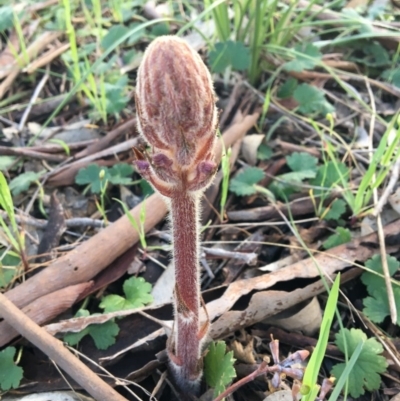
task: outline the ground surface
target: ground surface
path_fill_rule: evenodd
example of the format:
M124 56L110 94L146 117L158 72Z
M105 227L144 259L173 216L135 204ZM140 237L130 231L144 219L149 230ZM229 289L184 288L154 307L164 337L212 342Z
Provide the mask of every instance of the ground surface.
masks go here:
M174 285L170 259L171 242L165 203L133 169L133 147L145 147L138 135L134 97L136 73L146 47L157 36L173 33L185 38L200 54L212 73L218 101L220 132L225 143L220 171L203 197L201 248L201 285L211 325L210 340L224 340L236 361L234 374L240 379L254 371L265 358L272 358L268 345L272 337L280 341L279 355L282 360L299 349L314 350L327 300L326 287L342 272L337 316L330 329L329 341L317 381L340 375L353 353L355 364L349 375L348 397L388 400L399 392L400 362L396 306L400 304L400 291L397 279L400 229L398 180L400 164L399 129L400 69L398 61L400 9L392 2L269 2L260 1L217 3L213 9L203 4L102 1L51 1L4 4L0 9L1 50L0 55L0 167L6 180L1 180L1 290L31 318L95 363L89 365L111 383L115 377L126 380L118 389L127 399L174 399L166 371L165 343L173 316L171 301ZM80 386L68 381L43 353L2 321L0 325L0 390L27 393L73 389L85 395ZM270 375L264 375L236 390L231 400L262 400L272 391ZM282 388L297 389L291 377L281 381ZM231 354L221 362L222 374L229 370ZM201 391L217 386L207 381ZM7 199L7 182L13 205Z

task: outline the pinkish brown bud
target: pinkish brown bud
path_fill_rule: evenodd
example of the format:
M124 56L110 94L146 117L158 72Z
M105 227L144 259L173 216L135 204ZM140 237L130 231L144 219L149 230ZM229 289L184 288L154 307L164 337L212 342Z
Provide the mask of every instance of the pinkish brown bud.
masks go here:
M205 175L212 177L217 167L213 164L216 133L217 111L215 105L215 96L210 75L200 56L183 40L173 36L164 36L153 41L147 49L138 72L136 92L136 103L138 114L138 126L141 133L153 149L153 154L158 156L152 159L152 163L156 177L152 183L157 188L157 177L163 181L168 177L167 181L172 184L174 175L177 181L186 181L185 187L189 190L198 190L207 185L209 181ZM202 173L200 182L192 182L198 175L199 168Z

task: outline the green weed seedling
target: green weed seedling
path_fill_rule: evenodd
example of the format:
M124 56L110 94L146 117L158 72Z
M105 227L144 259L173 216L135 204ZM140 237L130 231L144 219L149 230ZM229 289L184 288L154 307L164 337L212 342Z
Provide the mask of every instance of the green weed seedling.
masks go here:
M206 383L212 388L214 388L214 398L221 394L236 376L236 372L234 367L235 359L233 356L233 351L226 352L226 345L224 341L219 341L215 342L211 342L204 360L204 372Z
M348 391L352 398L357 398L364 394L366 389L370 391L379 389L381 382L380 374L385 372L388 365L385 357L380 355L383 351L383 346L374 338L367 339L366 333L359 329L342 329L336 336L335 343L343 353L346 347L350 360L346 363L341 363L334 366L331 372L340 381L344 375L348 384ZM352 362L352 369L347 367ZM353 360L354 354L356 356ZM341 390L337 390L337 393Z
M349 229L341 227L337 227L335 231L337 232L335 233L330 236L323 242L323 246L325 250L350 242L351 240L351 232Z
M5 250L0 251L1 256L0 257L0 288L6 288L13 280L17 276L20 269L21 258L17 252L7 249L3 249Z
M64 336L64 341L71 346L77 345L85 336L89 335L93 340L97 349L103 350L107 349L115 343L116 337L119 333L119 328L113 319L101 324L93 324L88 326L80 332L74 333L69 333ZM74 317L85 317L99 315L97 314L92 314L91 316L89 311L85 309L81 309L77 311Z
M87 185L83 192L84 194L89 190L94 194L100 194L100 202L96 201L96 205L105 222L107 221L105 209L105 203L106 193L109 184L118 185L130 185L140 182L138 181L132 181L131 176L133 173L133 167L125 163L120 163L115 165L111 168L100 166L96 164L91 164L84 168L80 169L75 178L75 183L79 185Z
M368 270L362 274L361 278L362 282L366 285L369 296L363 300L364 306L363 312L370 320L376 323L382 323L387 316L390 316L390 311L385 283L383 276L383 272L381 255L374 255L372 258L365 262L365 266ZM396 258L386 255L390 276L392 276L398 271L400 264ZM399 311L400 305L400 283L396 280L392 279L393 291L396 306ZM397 324L400 325L400 317L398 317Z
M101 194L106 182L115 185L132 185L137 183L140 181L132 181L131 177L134 171L132 166L126 163L119 163L110 168L104 166L100 166L96 164L91 164L86 167L80 169L75 178L75 183L79 185L87 185L83 192L86 193L89 189L94 194Z
M141 277L132 277L124 281L123 287L124 297L114 294L103 297L99 307L104 310L104 313L140 308L152 302L154 297L151 294L151 284L147 282Z
M305 152L295 152L290 155L286 156L286 162L291 171L287 173L277 176L274 182L270 185L269 189L277 196L284 200L286 200L288 196L296 191L301 186L304 181L314 179L317 174L317 167L318 159Z
M106 313L140 308L152 302L154 297L150 294L152 286L141 277L132 277L124 281L123 288L125 297L113 294L103 297L99 306ZM78 333L69 333L64 336L64 341L72 346L76 345L86 336L90 336L93 340L97 348L101 350L105 350L115 343L116 337L119 333L119 328L114 318L101 324L93 324L88 326ZM75 317L85 317L99 315L97 314L92 314L83 306L76 314Z
M14 196L16 196L28 190L34 182L38 187L42 186L39 180L43 175L45 171L37 172L32 171L28 171L18 175L9 182L9 188Z
M296 152L286 157L287 166L293 171L277 176L275 181L270 185L268 189L257 184L265 177L263 170L256 167L250 167L246 168L235 177L231 181L229 189L239 196L248 196L259 192L275 203L275 196L279 197L285 200L292 193L306 180L312 179L317 176L317 167L318 159L305 152Z
M248 167L235 176L231 181L229 187L230 191L234 192L237 196L248 196L252 195L256 193L260 193L266 196L266 197L275 201L275 197L272 192L258 184L265 176L265 175L262 169L255 167Z

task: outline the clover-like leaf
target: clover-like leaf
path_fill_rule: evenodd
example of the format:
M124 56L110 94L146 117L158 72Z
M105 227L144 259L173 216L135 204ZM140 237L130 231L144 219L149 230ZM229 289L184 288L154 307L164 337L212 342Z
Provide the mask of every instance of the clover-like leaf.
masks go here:
M273 151L270 147L263 143L261 143L257 150L257 159L262 160L268 160L272 157L273 153Z
M9 188L13 195L15 196L29 189L30 185L34 182L39 180L43 173L41 172L36 172L31 171L20 174L11 180L9 184Z
M290 194L292 194L303 180L312 179L316 177L318 159L305 152L295 152L286 157L286 162L292 171L287 173L282 174L276 177L277 179L269 187L273 193L283 199L287 199Z
M132 166L126 163L118 163L113 166L113 167L109 169L109 180L112 184L117 185L127 185L131 183L132 182L132 178L131 177L134 171Z
M349 242L351 239L351 233L349 229L341 227L337 227L336 229L336 233L331 235L328 239L323 242L323 246L325 249L329 249L340 245Z
M294 49L296 54L294 55L294 59L284 64L283 68L287 71L303 72L303 70L312 69L318 64L322 57L321 53L317 47L310 43L300 44L296 45Z
M382 287L374 290L370 292L371 296L367 297L363 300L364 307L363 311L366 316L372 321L376 323L382 323L386 317L390 316L390 308L389 304L388 295L385 285L382 282ZM398 310L400 310L400 287L394 287L393 292L396 308ZM397 325L400 325L400 317L398 314L397 319Z
M15 364L14 359L16 352L15 347L8 347L0 352L0 386L1 390L6 391L12 388L18 388L23 377L23 369Z
M107 167L102 167L96 164L91 164L86 167L81 169L80 169L78 173L75 178L75 183L79 185L88 185L92 193L100 193L102 189L102 185L109 179L109 171Z
M10 5L6 5L1 7L0 8L0 32L3 32L2 33L6 30L12 28L14 24L14 14L13 7Z
M371 294L375 291L385 287L385 283L384 278L377 275L373 273L366 271L361 276L361 280L366 286L369 293ZM382 259L380 254L375 254L372 258L365 262L365 266L370 269L374 271L383 275ZM400 267L399 261L394 257L386 255L390 277L393 276Z
M119 333L119 326L113 320L109 320L101 324L94 324L89 326L89 335L92 337L97 348L101 350L105 350L116 342L116 337Z
M360 342L364 343L362 350L355 364L348 377L349 388L348 389L351 396L356 398L364 394L365 390L371 391L379 389L381 381L380 374L385 372L388 365L385 358L380 355L383 351L382 345L374 338L367 339L367 336L359 329L345 329L337 334L335 343L342 352L345 352L345 344L346 342L349 359L351 357ZM340 377L346 367L346 363L341 363L334 366L331 373L337 380Z
M106 35L102 38L101 42L101 46L106 50L112 46L113 46L115 42L116 42L125 35L126 35L129 30L129 28L121 24L119 24L111 27Z
M318 160L317 158L305 152L295 152L290 155L286 157L286 161L291 170L296 172L303 171L312 171L316 173Z
M247 69L250 64L250 52L249 48L245 46L242 42L236 42L229 40L228 41L216 43L214 49L210 51L209 56L209 62L211 66L211 70L214 72L219 73L223 72L229 65L235 70L241 71Z
M280 99L286 99L292 97L295 89L297 88L298 84L298 80L292 77L290 77L284 81L281 85L278 90L277 95Z
M345 213L346 209L346 203L344 200L340 199L334 199L334 201L328 206L330 207L325 208L323 212L323 219L326 220L335 220L335 221L339 220L343 213Z
M153 297L150 293L152 288L150 283L146 282L142 277L132 277L124 282L123 289L125 297L113 294L111 295L105 296L99 306L100 308L104 309L105 313L123 310L140 308L153 301Z
M127 75L122 75L116 82L110 83L112 82L105 83L104 88L105 86L106 104L106 109L107 113L117 115L125 108L129 100L129 96L127 94L128 79Z
M299 106L298 111L306 115L316 113L326 115L326 114L334 111L334 107L326 100L323 91L309 84L304 83L296 87L293 94L294 99L298 102Z
M64 341L72 346L78 344L86 335L90 335L94 341L97 349L104 350L115 344L116 338L119 332L119 328L117 324L112 319L101 324L93 324L88 326L80 332L74 333L69 333L64 336ZM76 313L75 317L85 317L90 316L89 310L81 309Z
M21 262L21 258L11 252L6 253L5 251L2 252L0 252L0 287L4 287L8 285L17 274L19 270L18 266L19 266Z
M395 86L399 88L400 88L400 68L394 68L396 69L392 69L386 70L381 74L383 79L384 79Z
M231 180L229 188L234 193L239 196L246 196L251 195L257 192L257 190L255 186L258 182L264 178L264 172L260 169L256 167L250 167L245 169L238 174Z
M311 185L320 187L324 187L330 189L336 185L341 184L343 178L347 181L350 172L348 167L344 163L340 162L329 161L329 162L322 164L317 170L317 174L314 180L311 181Z
M224 391L226 386L231 382L234 377L236 377L236 372L234 368L235 359L233 357L233 351L226 353L226 344L222 340L217 342L212 342L209 347L208 352L205 357L204 362L204 373L207 384L214 389L214 397L216 397Z

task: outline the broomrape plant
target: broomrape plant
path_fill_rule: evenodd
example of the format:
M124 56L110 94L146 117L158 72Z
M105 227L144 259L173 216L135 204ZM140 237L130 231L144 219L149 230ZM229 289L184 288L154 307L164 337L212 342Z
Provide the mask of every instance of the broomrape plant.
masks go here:
M148 156L135 148L137 169L167 201L170 209L170 218L173 236L173 254L175 270L175 291L174 298L175 314L174 331L168 342L168 350L170 371L178 387L184 395L198 393L202 374L202 346L208 331L209 321L201 323L199 318L200 304L199 271L199 204L202 193L214 178L217 168L214 158L214 149L216 141L217 112L215 104L215 95L210 74L199 55L185 42L177 37L167 36L159 38L152 42L146 51L138 73L136 93L136 102L139 130L152 149Z

